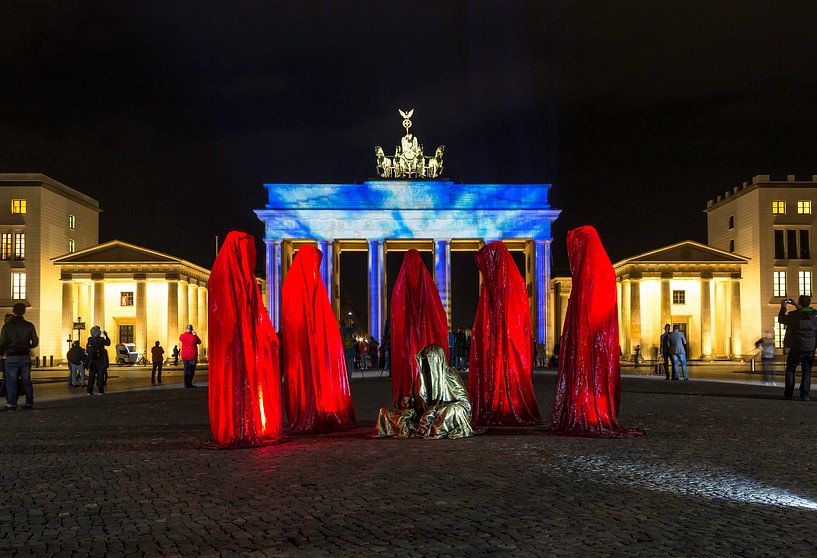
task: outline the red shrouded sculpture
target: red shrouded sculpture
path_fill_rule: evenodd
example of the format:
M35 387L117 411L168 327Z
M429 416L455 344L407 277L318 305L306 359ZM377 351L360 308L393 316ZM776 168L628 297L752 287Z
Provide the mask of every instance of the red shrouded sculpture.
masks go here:
M530 307L526 284L506 246L500 240L484 246L476 255L476 261L483 278L475 321L472 330L468 383L468 392L472 407L472 424L477 425L530 425L542 422L535 397L531 377L532 368Z
M321 252L311 244L300 247L288 272L282 288L281 343L283 356L285 401L290 430L294 432L314 434L335 431L354 425L355 415L348 379L341 336L320 272Z
M215 260L208 284L209 304L209 407L210 423L215 443L220 447L250 447L278 441L283 437L280 386L279 349L278 339L262 301L260 290L254 274L256 258L254 236L234 231L229 233Z
M552 412L551 428L554 433L566 435L600 437L621 437L642 435L642 430L622 428L618 424L620 385L620 351L617 312L617 295L615 271L594 227L584 226L568 232L567 246L572 278L572 286L561 340L556 391Z
M394 405L400 405L404 397L411 397L411 391L417 372L417 364L414 356L422 349L432 344L448 348L448 327L447 318L440 299L439 293L417 250L412 249L407 251L393 289L391 304L391 314L392 350L391 364Z

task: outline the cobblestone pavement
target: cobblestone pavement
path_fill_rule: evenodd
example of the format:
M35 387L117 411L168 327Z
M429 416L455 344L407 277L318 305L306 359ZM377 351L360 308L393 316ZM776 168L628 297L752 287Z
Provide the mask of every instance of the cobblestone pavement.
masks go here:
M388 400L391 386L386 378L352 382L361 427L345 433L320 437L294 437L285 443L259 449L224 451L210 449L206 389L169 389L112 393L102 397L45 401L34 410L0 413L4 496L0 501L0 556L242 556L817 556L817 460L814 449L817 402L782 401L780 389L713 382L667 382L648 379L625 379L621 423L647 429L644 438L605 440L554 437L544 428L494 428L474 438L459 441L379 440L368 437L377 407ZM553 376L537 375L535 382L542 410L549 411L553 390Z

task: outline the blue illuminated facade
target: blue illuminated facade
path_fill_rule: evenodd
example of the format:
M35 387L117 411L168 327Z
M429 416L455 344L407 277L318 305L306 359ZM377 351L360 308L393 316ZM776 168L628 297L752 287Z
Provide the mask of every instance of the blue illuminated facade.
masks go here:
M313 240L324 254L322 273L336 312L339 308L338 271L340 250L367 250L369 257L369 322L372 335L380 340L387 304L385 289L385 252L393 241L422 241L434 251L434 275L443 303L450 315L450 251L464 241L512 240L529 254L530 267L527 279L530 292L533 322L537 342L545 343L547 339L551 226L560 213L548 203L549 184L455 184L449 181L375 180L357 184L264 184L268 194L266 207L255 212L264 224L267 253L267 273L270 314L277 329L279 325L280 287L286 264L286 247Z

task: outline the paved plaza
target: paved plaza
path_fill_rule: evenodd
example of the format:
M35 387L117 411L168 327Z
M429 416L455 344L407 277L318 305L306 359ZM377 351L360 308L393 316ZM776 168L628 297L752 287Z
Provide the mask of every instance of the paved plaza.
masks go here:
M360 427L345 433L318 437L296 436L281 444L258 449L225 451L210 449L206 388L185 390L171 384L155 389L112 392L103 397L44 398L34 410L0 414L4 496L0 502L0 556L748 556L817 556L817 459L814 448L817 402L783 401L781 388L709 381L669 382L652 378L626 378L623 383L621 422L647 429L644 438L605 440L555 437L543 428L500 428L460 441L371 439L375 410L389 399L390 384L387 378L354 379L352 386ZM549 412L555 376L537 373L535 385L541 408Z

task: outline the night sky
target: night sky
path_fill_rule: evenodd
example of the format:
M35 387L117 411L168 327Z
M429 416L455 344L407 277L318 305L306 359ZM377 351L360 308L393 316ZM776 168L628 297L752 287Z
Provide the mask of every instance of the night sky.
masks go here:
M3 2L0 8L0 172L43 172L100 200L103 210L100 241L118 238L174 254L208 267L212 264L214 237L236 227L262 236L262 229L251 210L264 204L263 182L358 182L374 176L373 145L393 146L403 134L396 108L416 108L413 130L426 146L446 144L446 175L456 182L551 182L552 205L564 211L555 226L555 268L566 269L564 242L567 229L587 223L597 226L613 260L684 239L705 240L705 201L759 173L817 175L817 5L813 2L640 2L452 2L266 2Z

